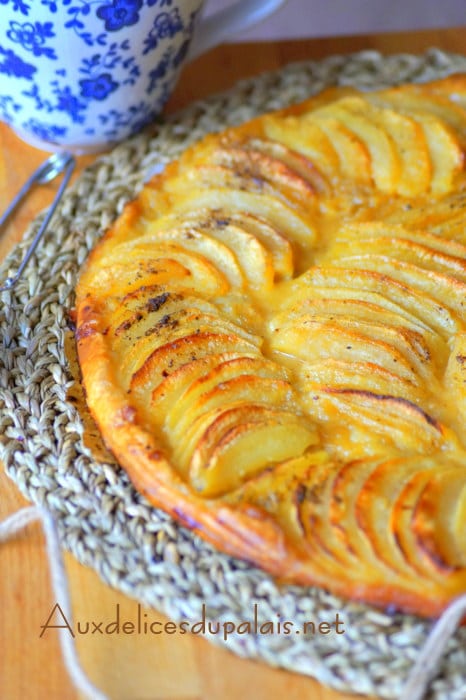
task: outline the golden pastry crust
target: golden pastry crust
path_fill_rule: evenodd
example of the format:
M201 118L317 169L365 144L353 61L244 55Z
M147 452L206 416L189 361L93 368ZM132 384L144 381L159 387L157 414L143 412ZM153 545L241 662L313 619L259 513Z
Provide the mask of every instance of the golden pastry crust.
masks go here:
M148 499L224 551L259 566L285 581L323 587L345 597L429 616L437 615L466 588L466 183L464 168L466 133L466 75L422 85L411 85L365 94L346 88L329 90L304 103L205 138L149 182L93 250L82 271L77 289L77 347L88 404L109 449Z

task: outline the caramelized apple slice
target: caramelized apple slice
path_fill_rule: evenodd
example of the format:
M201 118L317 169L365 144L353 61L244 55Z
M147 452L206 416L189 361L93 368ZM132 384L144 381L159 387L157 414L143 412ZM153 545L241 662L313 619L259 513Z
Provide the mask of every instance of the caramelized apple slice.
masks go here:
M203 394L195 401L190 404L182 418L177 424L170 426L170 436L174 446L174 454L178 463L184 460L207 427L211 416L215 416L215 410L225 410L241 404L248 405L262 405L287 411L296 411L296 401L289 383L283 380L251 375L242 375L216 386ZM207 423L202 419L205 415Z
M95 283L101 285L105 284L107 293L115 294L116 290L132 291L143 285L160 285L170 283L173 276L174 285L192 288L199 287L200 293L206 296L218 294L224 294L229 291L232 283L241 286L243 281L240 269L228 268L228 275L205 257L191 252L187 252L180 246L173 244L165 245L161 244L134 249L131 254L120 256L118 260L113 260L101 270L96 271L95 278Z
M249 143L249 146L234 145L226 146L217 150L213 156L213 162L231 169L236 175L246 180L252 188L258 187L259 191L268 187L272 193L276 193L279 198L291 203L295 202L302 204L315 197L316 192L311 183L298 172L282 161Z
M458 447L457 440L453 432L410 400L390 395L378 395L368 390L338 389L327 389L321 392L315 391L307 397L306 406L311 417L325 428L325 437L335 448L342 457L356 457L362 454L374 454L386 452L387 448L400 450L406 453L416 452L420 449L432 451L444 448ZM346 438L339 440L339 436L346 433Z
M122 291L129 293L139 290L141 286L156 286L160 287L168 284L181 288L188 288L193 286L193 267L197 278L203 276L207 293L225 293L228 289L228 282L214 267L199 260L189 260L186 255L179 260L168 257L154 259L147 257L133 261L130 266L122 262L116 263L109 266L103 265L98 269L94 269L93 279L88 282L83 275L82 282L91 293L101 294L103 298L122 295Z
M410 115L414 118L421 113L433 116L447 124L452 128L464 147L466 143L466 110L451 100L446 95L436 94L416 85L406 85L402 90L398 87L378 93L367 95L368 99L375 104L385 106L391 106L401 113Z
M360 562L365 576L377 574L381 585L387 584L390 578L399 576L399 572L394 571L373 549L370 540L358 523L356 505L364 485L384 460L380 457L373 457L359 461L350 461L343 465L336 473L331 483L331 488L328 495L328 525L334 545L333 550L343 562L350 566L354 562Z
M218 240L225 245L235 254L241 269L246 279L251 287L257 289L267 290L271 288L274 280L274 269L273 258L265 246L255 236L241 228L231 224L208 231L210 236Z
M371 169L372 176L376 186L383 192L392 193L397 192L401 171L401 162L393 142L384 129L379 126L374 118L375 109L371 107L362 97L350 96L337 101L321 109L320 113L332 116L345 124L345 127L355 134L355 135L367 149L370 155Z
M328 194L329 189L327 181L312 162L301 154L294 150L276 141L257 138L252 138L246 143L246 147L250 146L251 148L282 162L289 169L296 173L308 183L314 192Z
M351 241L338 243L334 245L329 253L330 256L344 260L351 259L357 255L368 256L372 254L379 256L383 256L388 259L393 258L415 265L422 268L447 275L462 282L466 282L466 258L455 257L432 249L426 245L402 238L386 236L369 237Z
M115 251L115 257L118 255L131 260L132 256L145 254L153 257L166 251L172 251L182 250L185 255L191 252L194 256L199 257L208 261L225 276L231 286L241 288L244 283L244 278L235 254L225 245L216 239L193 230L170 230L165 231L159 231L155 234L150 233L129 244L120 244ZM202 285L202 279L198 282Z
M187 212L183 215L170 213L151 223L151 233L175 229L180 231L187 232L192 229L221 240L223 230L233 226L235 232L241 231L255 238L263 247L272 258L274 270L278 277L290 277L293 272L293 260L291 243L278 230L270 225L264 218L240 211L228 212L218 208L210 208L203 207ZM237 241L234 246L235 255L241 251Z
M351 131L340 121L330 114L317 111L312 113L312 119L317 122L334 146L339 156L339 168L343 176L366 184L370 182L371 178L371 164L368 150L365 144Z
M466 193L462 187L454 191L437 197L428 196L420 198L414 207L411 203L407 203L400 207L398 202L387 201L381 205L381 214L377 216L387 225L400 224L408 228L424 229L434 233L442 230L444 226L464 220L464 208L466 204Z
M372 254L365 254L336 259L333 264L348 269L374 270L402 283L409 284L422 294L438 300L447 308L455 312L460 319L466 319L466 283L437 271L422 269L408 262L392 259L387 259L384 255Z
M166 424L169 429L175 429L180 422L190 409L203 395L218 388L220 392L227 387L226 383L235 378L248 377L264 377L272 379L288 379L286 370L279 365L259 356L251 358L242 356L238 358L228 359L210 368L208 372L201 375L190 384L178 400L166 414Z
M376 270L368 270L354 266L354 268L335 267L331 268L311 268L297 280L292 293L297 289L305 289L307 285L314 285L325 286L333 288L361 290L375 292L399 305L448 340L451 334L459 331L460 325L447 306L439 302L436 295L432 296L419 290L410 283L401 281Z
M147 318L134 324L127 333L120 335L113 340L113 348L124 356L123 368L137 356L146 357L153 349L184 335L189 335L195 332L205 332L211 330L228 335L234 335L247 341L258 347L262 342L260 338L245 330L240 326L221 317L218 313L208 314L198 308L186 307L175 313L159 316L159 320Z
M247 354L245 353L225 352L203 356L185 363L166 376L163 380L152 389L150 398L151 408L160 415L166 416L169 411L174 407L185 391L199 379L203 377L220 365L231 360L252 359L261 355L251 353Z
M416 319L410 319L403 315L399 314L399 308L393 307L395 310L384 308L378 304L358 297L352 298L342 294L340 298L336 295L332 297L333 290L328 290L328 295L323 298L312 298L316 290L313 289L311 294L301 302L285 309L274 317L273 322L277 327L288 325L304 315L318 319L322 319L326 316L331 320L339 319L378 324L382 322L386 326L398 327L406 329L418 335L428 336L428 330Z
M359 492L355 501L355 514L357 521L357 525L364 533L376 556L394 571L410 577L415 576L417 572L404 558L400 550L391 524L392 520L391 506L398 497L407 481L420 470L418 458L402 458L398 457L382 461L366 478L360 485Z
M251 214L264 219L274 228L278 230L290 240L305 245L311 245L316 236L314 217L295 211L285 204L266 194L260 194L238 190L233 191L220 188L213 188L208 191L202 191L177 199L173 209L181 214L196 209L217 207L229 213L234 214L238 212Z
M397 192L403 196L414 197L430 190L431 184L433 167L430 156L425 132L415 119L386 108L371 108L370 112L371 116L378 125L385 130L395 145L401 164L400 178L397 187Z
M464 465L450 468L447 466L433 474L422 491L413 511L412 529L417 539L422 555L426 557L431 565L442 573L446 569L459 569L466 566L466 530L465 526L466 506L466 472Z
M314 284L310 286L299 285L286 299L296 305L321 301L326 304L332 303L349 302L359 303L368 307L379 310L379 319L384 318L386 312L402 319L401 323L406 323L411 328L428 335L431 341L440 339L438 334L433 332L430 327L419 318L402 306L381 293L360 288L328 286Z
M418 352L402 332L392 328L385 328L382 323L377 329L371 324L364 324L341 320L315 319L310 316L302 316L291 324L276 328L272 320L270 344L271 349L295 356L306 362L312 362L326 358L339 358L346 361L372 362L386 368L402 377L411 381L416 381L417 373L412 365L423 367L422 359Z
M305 363L299 372L299 381L300 391L308 395L312 395L326 389L350 389L363 391L369 389L377 394L391 395L420 403L427 401L425 388L417 383L403 378L379 365L368 362L350 362L332 358L311 363Z
M171 317L193 314L196 311L211 315L219 315L218 309L208 301L190 294L178 293L163 293L152 296L143 289L133 293L129 300L126 296L126 302L121 303L113 312L106 334L118 343L118 338L127 337L132 341L144 335L149 335L161 320L165 319L161 327L168 324Z
M187 335L155 348L145 359L143 363L131 378L130 391L136 395L147 396L167 377L186 364L209 355L216 355L229 352L235 352L254 355L258 353L257 347L253 344L236 335L226 335L211 331Z
M192 485L205 496L217 496L236 487L250 476L278 462L301 455L308 447L317 443L316 430L292 414L283 414L274 416L262 422L256 421L241 423L229 429L214 445L210 444L208 437L204 437L198 444L191 461L190 478Z
M298 511L308 486L311 491L311 483L317 478L317 474L322 474L321 479L329 479L337 467L324 451L307 451L305 454L270 467L255 475L249 477L247 481L224 496L226 501L232 505L244 503L254 505L259 507L277 518L284 530L298 548L308 554L310 550L304 539L304 528ZM255 407L262 411L270 410L263 407Z
M344 577L349 585L356 584L360 580L362 568L374 574L372 569L339 546L338 540L326 540L320 526L323 521L320 512L328 507L323 493L332 483L336 472L342 466L332 460L322 451L309 451L303 455L268 468L253 476L232 492L224 496L227 502L252 504L273 515L301 554L312 561L312 568L330 588L336 577Z
M419 469L405 484L399 496L392 506L391 517L391 524L397 544L406 562L410 565L424 578L442 580L444 590L457 595L464 591L466 573L464 569L455 572L454 567L448 565L439 558L433 564L431 558L426 556L426 551L419 548L416 532L412 527L413 514L421 495L432 477L432 462L425 458L419 465Z
M432 171L431 190L435 193L440 193L449 192L452 188L455 175L462 170L464 160L463 151L453 131L446 125L436 118L425 114L419 114L415 117L424 131L429 150L432 163Z
M276 280L291 278L294 269L293 262L293 252L290 242L278 230L274 228L262 218L245 212L238 211L232 214L227 218L231 223L255 237L270 253L272 257Z
M457 426L460 433L464 431L464 426L466 422L466 331L462 331L453 338L450 345L451 351L445 374L445 386L454 398L454 404L456 411L452 418L452 423Z
M258 347L263 340L243 330L240 326L217 316L204 314L194 308L189 316L185 309L178 319L176 313L172 316L164 316L155 327L151 328L149 333L131 341L131 339L119 339L121 347L125 349L120 368L123 376L131 378L139 369L155 349L182 337L197 333L214 333L236 337Z
M387 239L392 239L395 248L399 239L407 240L419 245L424 246L433 251L461 260L466 264L466 246L453 240L449 240L440 235L425 230L410 228L401 224L388 224L384 222L375 221L373 222L364 222L353 224L346 224L339 229L336 238L336 242L345 241L361 242L364 240Z
M431 189L434 193L448 192L452 189L453 177L463 168L463 151L457 134L463 137L464 145L464 117L454 105L433 99L424 100L417 95L406 95L403 101L402 110L413 118L422 129L428 146L432 166ZM401 101L394 90L390 93L385 93L382 98L391 103L399 105Z
M331 141L318 124L305 117L265 115L264 120L264 132L270 138L294 150L308 158L325 177L331 181L339 175L339 160L338 155Z

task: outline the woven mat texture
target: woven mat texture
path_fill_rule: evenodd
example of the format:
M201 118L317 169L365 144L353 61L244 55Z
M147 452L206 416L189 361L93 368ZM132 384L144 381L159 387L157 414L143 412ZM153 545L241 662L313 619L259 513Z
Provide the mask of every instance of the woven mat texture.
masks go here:
M289 620L300 626L307 620L332 621L338 611L346 633L323 635L244 634L229 637L226 644L234 653L312 676L337 689L396 699L432 623L408 615L384 613L361 604L349 603L322 590L278 585L269 575L217 551L145 501L133 488L124 472L112 460L98 461L83 443L84 425L80 412L68 395L74 381L64 349L77 272L96 240L141 188L149 173L179 155L191 143L211 131L238 124L258 114L302 100L331 84L344 84L370 90L408 81L423 81L466 70L466 58L432 50L422 56L398 55L387 57L368 52L291 65L282 70L241 82L231 91L197 103L121 145L87 169L65 195L47 233L18 287L1 295L0 318L0 454L9 475L29 499L48 508L57 521L63 544L84 564L94 568L105 582L176 620L200 621L203 604L207 604L207 618L213 621L252 621L254 602L265 620ZM427 696L428 700L465 700L466 676L466 628L456 632ZM39 216L0 270L0 281L15 270L41 220ZM212 643L225 644L220 634L210 636Z

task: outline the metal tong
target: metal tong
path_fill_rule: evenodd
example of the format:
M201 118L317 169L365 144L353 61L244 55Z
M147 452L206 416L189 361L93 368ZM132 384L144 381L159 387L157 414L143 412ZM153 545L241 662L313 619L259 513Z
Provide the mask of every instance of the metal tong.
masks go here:
M0 288L0 292L12 289L19 279L47 228L61 198L68 184L76 163L74 156L70 152L63 151L52 155L39 166L22 187L0 218L0 229L17 206L34 186L48 183L64 172L64 176L56 193L54 199L33 239L30 244L15 274L7 278Z

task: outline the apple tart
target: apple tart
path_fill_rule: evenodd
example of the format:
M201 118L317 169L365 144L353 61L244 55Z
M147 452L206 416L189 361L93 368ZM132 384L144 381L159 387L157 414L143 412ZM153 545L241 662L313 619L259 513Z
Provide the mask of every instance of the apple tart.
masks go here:
M435 82L364 93L348 88L333 88L303 103L204 138L152 179L95 246L84 266L77 287L77 348L88 405L107 446L145 497L222 550L257 565L285 582L323 587L344 597L427 616L437 615L466 588L466 184L464 157L466 142L466 76L457 75Z

